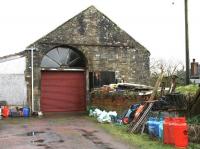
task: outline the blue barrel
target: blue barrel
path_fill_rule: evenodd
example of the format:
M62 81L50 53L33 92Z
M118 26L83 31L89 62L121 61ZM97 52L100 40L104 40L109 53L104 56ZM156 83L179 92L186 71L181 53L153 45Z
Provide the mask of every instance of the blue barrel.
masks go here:
M159 139L163 140L163 120L160 120L159 129Z
M155 118L152 117L151 116L147 122L148 124L148 130L149 134L151 137L155 137Z
M23 116L25 117L29 117L30 111L31 110L27 107L23 107Z
M159 135L159 127L160 123L159 119L155 119L154 126L155 124L155 135L158 139Z
M152 137L156 137L160 139L162 139L163 133L163 120L161 119L156 118L152 117L151 116L147 122L148 126L148 131L150 136Z

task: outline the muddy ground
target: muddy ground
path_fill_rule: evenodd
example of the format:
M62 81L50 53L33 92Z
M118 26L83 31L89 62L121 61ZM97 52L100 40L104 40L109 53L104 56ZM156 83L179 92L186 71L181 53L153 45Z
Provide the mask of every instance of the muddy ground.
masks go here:
M103 129L99 127L99 123L90 120L84 115L76 115L72 116L66 115L60 116L51 116L39 118L12 118L0 120L0 149L128 149L135 148L122 141L118 138L109 134Z

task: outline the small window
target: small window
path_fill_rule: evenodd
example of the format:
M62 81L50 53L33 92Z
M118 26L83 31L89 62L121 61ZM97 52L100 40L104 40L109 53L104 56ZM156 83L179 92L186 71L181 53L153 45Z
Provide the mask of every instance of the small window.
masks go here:
M90 72L89 75L90 91L93 88L97 88L102 86L104 85L108 85L112 83L115 83L116 82L115 77L115 72L109 71L97 71L95 72Z

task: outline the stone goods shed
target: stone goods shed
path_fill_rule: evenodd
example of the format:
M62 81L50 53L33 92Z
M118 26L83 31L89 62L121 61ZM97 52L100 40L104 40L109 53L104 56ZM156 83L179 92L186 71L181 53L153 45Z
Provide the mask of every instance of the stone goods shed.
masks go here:
M95 8L96 7L91 6L66 22L48 34L27 47L27 49L34 48L33 57L33 89L34 87L33 97L34 101L32 103L31 82L31 74L32 70L31 63L31 52L26 50L26 66L25 75L27 83L27 90L28 104L33 107L33 111L54 112L63 112L84 111L86 108L86 103L90 89L94 87L116 82L122 80L129 82L148 84L149 82L149 60L150 52L114 23L107 17Z

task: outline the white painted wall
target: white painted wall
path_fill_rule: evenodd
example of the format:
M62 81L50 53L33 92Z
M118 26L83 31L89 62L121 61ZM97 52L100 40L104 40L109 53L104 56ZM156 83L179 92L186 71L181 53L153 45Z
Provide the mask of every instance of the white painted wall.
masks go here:
M0 63L0 74L23 74L25 70L26 63L24 62L26 61L25 57L21 57L23 58L20 58L4 62Z
M21 105L26 104L27 96L26 91L27 93L25 78L24 79L24 74L0 74L0 100L5 100L7 101L9 105Z

